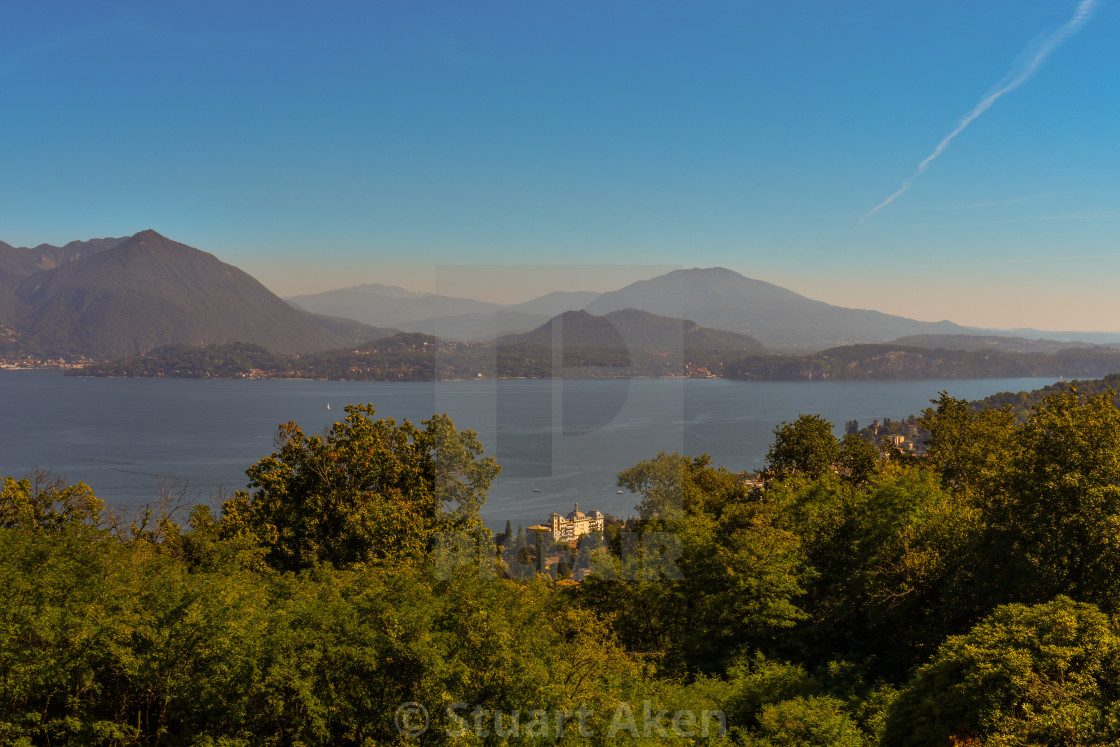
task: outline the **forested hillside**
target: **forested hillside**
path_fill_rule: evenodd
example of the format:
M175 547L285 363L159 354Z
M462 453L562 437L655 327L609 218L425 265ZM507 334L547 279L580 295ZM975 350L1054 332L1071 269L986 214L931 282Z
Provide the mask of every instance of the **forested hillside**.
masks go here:
M1111 393L1114 403L1120 404L1120 374L1110 374L1099 379L1060 381L1037 390L1014 392L1001 392L971 403L972 410L978 411L987 408L998 409L1007 407L1021 419L1028 417L1032 409L1050 395L1067 391L1072 387L1076 387L1080 394L1093 396Z
M1067 348L1053 352L1011 352L996 350L931 349L893 344L842 346L802 356L752 356L729 359L724 369L727 378L750 380L826 380L1037 377L1041 376L1098 377L1120 370L1120 350L1104 347Z

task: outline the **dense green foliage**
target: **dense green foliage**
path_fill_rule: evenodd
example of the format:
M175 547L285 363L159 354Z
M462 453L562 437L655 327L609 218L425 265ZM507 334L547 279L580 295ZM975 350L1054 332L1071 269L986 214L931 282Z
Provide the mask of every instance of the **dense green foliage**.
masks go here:
M762 491L705 458L662 453L619 474L619 484L638 496L638 519L568 546L506 526L495 548L478 515L496 468L474 436L440 415L418 424L375 419L372 406L348 406L345 419L322 436L308 436L293 423L282 428L276 452L249 468L249 488L226 500L217 515L200 506L184 521L158 512L131 523L113 519L87 486L36 475L4 479L0 491L0 743L135 745L611 744L868 745L1105 745L1120 741L1120 417L1109 392L1089 397L1065 387L1039 401L1024 420L1008 409L978 411L944 393L919 419L930 441L925 455L885 460L854 432L837 440L828 421L809 414L777 427ZM423 736L402 734L398 707L425 704L432 721ZM705 736L697 729L700 716L716 725ZM569 714L558 736L554 714Z
M1000 607L965 634L947 639L931 662L920 667L894 703L881 745L944 745L955 735L995 745L1045 744L1052 745L1115 744L1120 738L1120 637L1115 624L1096 607L1061 596L1037 606L1013 604Z
M805 563L795 535L776 526L777 514L772 504L750 500L744 486L726 470L712 468L705 458L690 459L676 455L661 454L620 474L618 483L643 496L637 530L646 541L642 548L647 565L644 573L618 573L629 581L615 581L608 572L591 576L579 585L577 599L615 620L615 628L626 647L659 662L665 673L721 671L739 651L749 652L769 643L805 616L792 601L802 592L799 577ZM655 535L670 535L680 551L672 568L648 567L649 554L657 553ZM622 555L619 562L634 561Z
M829 470L839 460L840 448L832 432L832 424L819 416L801 414L795 423L783 423L774 429L775 438L767 454L767 465L769 470L780 475L798 473L819 476Z
M481 458L482 447L473 431L458 432L448 416L435 416L418 428L407 420L398 425L392 418L373 421L373 406L346 405L346 417L323 436L307 436L294 422L280 427L278 451L248 469L250 491L240 491L223 505L221 528L226 535L247 536L267 552L266 563L280 570L299 570L327 563L343 567L362 566L382 560L421 559L432 545L434 532L478 530L480 523L479 512L490 484L500 469L493 458Z

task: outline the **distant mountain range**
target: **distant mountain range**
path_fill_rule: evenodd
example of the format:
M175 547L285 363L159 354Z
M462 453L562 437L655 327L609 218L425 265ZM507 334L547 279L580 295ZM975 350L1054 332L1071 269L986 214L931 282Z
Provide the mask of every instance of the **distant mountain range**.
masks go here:
M979 331L949 322L924 322L874 311L840 307L814 300L769 283L749 278L725 268L675 270L653 279L636 282L619 290L602 294L584 308L592 314L603 314L626 308L635 308L662 315L689 319L703 326L737 332L755 337L768 348L775 351L814 350L849 344L886 342L905 335L926 334L962 334Z
M125 238L75 242L64 247L13 248L5 244L1 247L6 288L3 322L20 332L20 341L25 348L106 357L142 352L160 345L180 343L199 345L233 342L257 343L277 352L313 351L339 347L359 340L393 333L349 320L321 318L290 306L246 273L207 254L147 230Z
M495 341L504 348L549 346L559 333L566 346L652 350L737 351L744 355L811 352L845 345L887 343L931 349L1044 353L1120 340L1120 334L1084 333L1093 342L1077 342L1077 333L1022 332L1048 338L1045 342L945 322L924 322L874 311L833 306L723 268L678 270L605 293L559 291L515 305L504 305L370 284L281 300L244 272L212 256L148 230L132 236L19 248L0 242L0 356L15 352L82 354L98 358L127 356L167 345L255 344L277 353L336 350L403 332L429 334L447 340Z
M396 326L403 330L427 334L446 339L477 342L488 341L508 335L521 333L533 329L549 320L549 315L523 312L502 309L496 311L442 316L403 322Z
M476 326L481 334L477 339L492 339L506 332L494 334L493 330L518 325L518 331L525 331L564 311L580 309L600 295L594 292L578 291L557 291L519 304L505 305L437 294L408 291L400 287L375 284L365 284L314 294L294 296L286 299L291 304L314 313L350 318L370 324L428 333L437 327L450 325L455 320L471 320L462 328L473 333ZM467 336L446 330L442 336L463 339ZM503 318L518 321L502 323Z
M375 284L365 284L316 294L291 297L285 300L297 307L313 313L349 318L376 326L402 328L405 323L445 316L456 316L497 311L503 308L500 304L484 302L471 299L451 297L428 293L413 292L398 287Z
M369 285L288 299L309 310L356 318L368 323L431 334L446 339L483 341L531 331L563 311L582 310L599 317L616 311L636 309L664 317L689 320L702 327L747 334L772 351L801 353L843 345L893 342L904 337L907 345L937 347L960 335L998 337L999 331L962 326L949 321L925 322L871 310L845 308L817 301L769 283L753 279L724 268L677 270L606 293L556 293L513 306L483 308L478 301L427 294L411 294L400 289ZM1051 346L1031 346L1029 340L1008 343L999 349L1042 350ZM1075 333L1036 333L1040 337L1076 340ZM1085 335L1097 342L1120 339L1120 335ZM977 343L978 349L989 343Z
M579 309L597 297L599 293L575 291L557 291L519 304L505 305L430 293L411 292L398 287L375 284L365 284L316 294L290 297L285 299L299 308L318 313L351 318L370 324L432 335L447 339L482 341L531 330L563 311Z

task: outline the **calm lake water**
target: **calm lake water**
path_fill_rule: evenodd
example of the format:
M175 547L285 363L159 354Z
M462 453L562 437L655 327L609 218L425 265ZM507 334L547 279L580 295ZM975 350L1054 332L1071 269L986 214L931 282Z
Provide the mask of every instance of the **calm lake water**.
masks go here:
M166 475L188 479L194 499L206 503L219 491L246 487L245 468L271 453L277 425L292 420L309 432L319 432L339 418L346 403L373 403L379 415L417 421L438 412L449 414L460 429L472 428L504 469L490 491L484 514L488 524L501 530L506 520L526 525L545 520L550 511L570 512L573 503L621 516L632 513L636 496L616 493L616 473L661 451L711 455L714 461L736 471L761 467L776 424L813 412L833 421L839 434L848 419L867 424L876 417L900 418L920 412L942 389L959 398L976 399L998 392L1028 390L1053 382L1049 379L1013 379L829 382L742 382L689 379L581 380L516 380L396 383L256 380L252 381L73 378L54 371L0 371L0 475L22 476L32 467L46 468L73 481L85 480L106 503L130 506L150 500Z

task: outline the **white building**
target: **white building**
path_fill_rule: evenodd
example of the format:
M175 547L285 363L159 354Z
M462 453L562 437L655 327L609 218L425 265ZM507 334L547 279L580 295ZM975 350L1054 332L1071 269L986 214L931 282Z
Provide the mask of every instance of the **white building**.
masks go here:
M578 502L572 511L565 517L556 512L551 513L547 526L552 535L554 541L570 541L594 531L604 531L605 517L599 510L593 510L589 515L580 512Z

